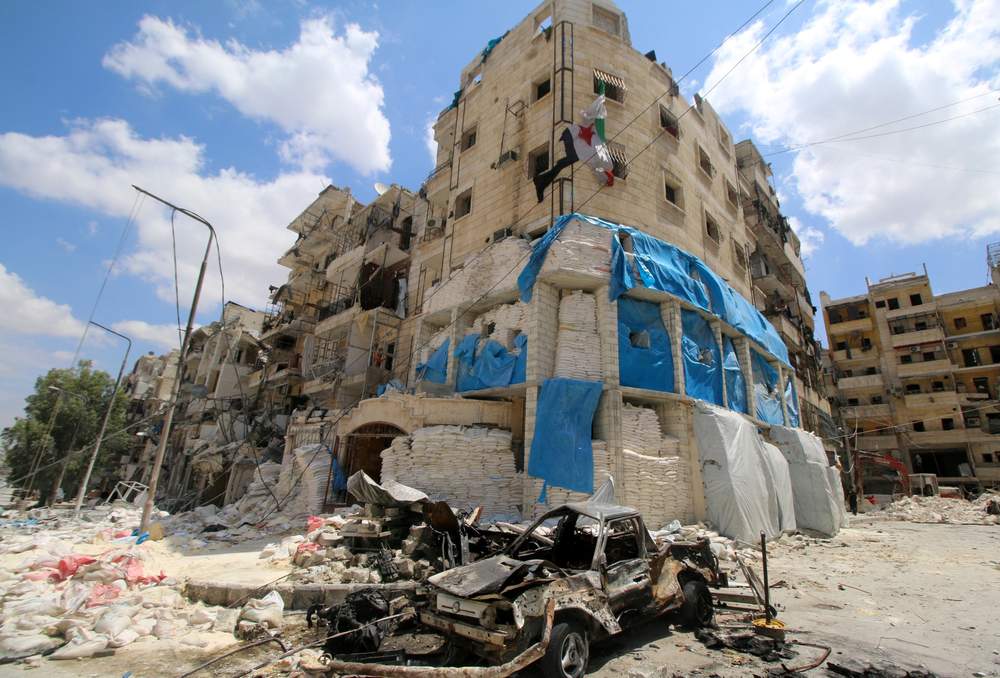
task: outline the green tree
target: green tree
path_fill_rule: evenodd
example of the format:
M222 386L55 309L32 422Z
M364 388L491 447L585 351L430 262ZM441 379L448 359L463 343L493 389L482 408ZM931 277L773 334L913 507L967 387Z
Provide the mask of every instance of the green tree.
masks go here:
M42 499L48 499L62 470L63 461L67 462L61 485L67 499L74 496L84 473L114 386L114 379L105 372L93 369L91 361L80 361L75 369L53 369L36 380L35 391L25 399L24 416L16 419L14 424L4 429L0 437L4 457L3 463L9 470L9 480L15 485L40 491ZM130 441L128 432L124 432L127 396L119 389L89 487L99 487L101 478L110 476L116 468L119 457L129 449ZM29 478L33 466L39 470ZM56 402L61 396L61 401L56 411Z

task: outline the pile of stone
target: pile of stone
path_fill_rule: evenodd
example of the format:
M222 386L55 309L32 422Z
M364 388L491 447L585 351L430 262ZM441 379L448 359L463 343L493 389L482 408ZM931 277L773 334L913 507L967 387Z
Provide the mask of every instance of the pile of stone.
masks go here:
M432 426L415 430L412 435L396 437L390 446L382 452L382 477L419 488L432 499L446 501L455 509L471 509L482 505L485 518L508 518L518 516L521 482L515 466L511 445L511 432L484 427Z
M987 492L974 501L952 498L912 496L903 498L866 513L867 517L913 522L938 523L1000 524L1000 516L988 512L991 501L1000 502L1000 494Z
M564 296L560 301L558 318L559 322L556 351L555 376L581 380L597 381L601 379L600 341L597 329L596 301L593 295L578 290Z

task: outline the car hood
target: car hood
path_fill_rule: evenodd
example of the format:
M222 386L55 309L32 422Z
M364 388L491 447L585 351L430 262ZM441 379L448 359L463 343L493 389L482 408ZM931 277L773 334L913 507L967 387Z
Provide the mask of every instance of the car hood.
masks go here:
M428 583L450 594L464 598L496 593L508 586L518 583L541 569L545 561L539 560L522 561L503 555L498 555L463 566L444 571L429 578Z

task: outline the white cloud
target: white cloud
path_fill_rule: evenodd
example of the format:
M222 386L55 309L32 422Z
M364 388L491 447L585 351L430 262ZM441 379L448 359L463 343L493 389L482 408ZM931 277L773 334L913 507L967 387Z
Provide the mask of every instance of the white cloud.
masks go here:
M250 306L259 306L265 302L268 284L284 281L288 273L274 261L293 243L294 235L284 227L330 182L326 177L303 171L282 174L267 182L227 167L211 175L203 171L203 147L187 137L150 139L140 137L122 120L77 121L64 136L31 136L12 132L0 135L0 184L34 197L54 200L92 209L124 220L130 213L135 197L131 184L137 184L202 215L215 226L221 244L227 297ZM135 225L137 246L120 264L123 269L155 285L158 297L173 304L174 290L169 214L148 197L141 205ZM207 235L205 227L179 215L176 220L182 310L191 297ZM220 301L220 286L213 253L200 309L208 310Z
M153 324L138 320L126 320L114 323L111 328L126 335L134 341L143 341L152 343L165 350L179 348L180 344L178 329L175 324Z
M71 308L67 305L58 303L36 293L15 273L8 271L4 265L0 263L0 307L10 310L5 317L2 329L4 333L28 334L61 337L79 337L83 330L83 323L74 317Z
M800 220L796 216L788 217L789 224L800 240L801 250L801 257L805 258L810 256L821 246L825 239L825 234L820 230L816 228L802 224Z
M839 1L822 2L798 32L784 37L772 37L711 95L713 105L722 113L746 113L755 138L769 144L794 144L829 138L996 90L1000 85L1000 4L992 0L964 0L956 3L954 16L925 44L916 44L911 31L920 18L902 15L898 0ZM861 245L876 237L900 243L916 243L949 236L979 236L1000 231L1000 193L997 189L996 158L1000 156L1000 108L911 132L855 141L818 145L796 151L788 190L797 191L808 211L821 216L852 242ZM759 22L724 45L706 82L713 83L762 37L767 28ZM995 92L951 108L869 132L874 134L958 116L997 103ZM813 237L807 228L802 243Z
M71 253L75 251L78 247L73 243L68 241L61 237L56 237L56 244L67 253Z
M434 124L436 121L436 117L431 117L426 123L424 131L424 141L431 160L432 167L436 167L436 165L438 146L434 136Z
M146 15L139 23L139 32L133 40L116 45L104 58L104 66L149 88L162 83L188 93L215 93L252 119L274 122L288 135L280 147L281 158L307 169L320 169L332 160L340 160L364 174L389 170L391 163L389 148L390 125L382 110L384 90L369 70L370 60L378 44L378 32L366 32L356 24L347 24L339 36L330 17L303 20L297 42L283 50L253 50L232 39L224 44L195 35L170 21Z

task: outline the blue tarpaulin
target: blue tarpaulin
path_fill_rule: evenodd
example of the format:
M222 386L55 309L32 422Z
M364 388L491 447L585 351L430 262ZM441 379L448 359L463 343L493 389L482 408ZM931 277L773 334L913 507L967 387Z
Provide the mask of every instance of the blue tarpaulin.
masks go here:
M336 457L332 457L332 461L331 486L333 491L343 491L347 489L347 479Z
M447 366L450 338L446 338L444 342L431 354L426 363L418 363L416 370L416 376L418 380L422 380L440 384L446 383L447 377Z
M693 305L713 313L733 327L757 342L784 364L789 364L788 351L775 329L751 303L734 290L699 258L675 246L655 238L636 229L589 216L574 213L559 217L542 238L535 242L528 262L518 279L522 301L530 301L533 284L540 272L549 248L570 221L577 220L608 229L611 247L610 297L615 300L635 286L631 267L621 240L624 235L630 240L635 270L644 287L669 293Z
M786 407L788 415L788 425L797 428L801 426L799 411L799 404L796 390L794 384L794 376L789 372L785 391Z
M618 299L619 372L621 385L667 392L675 391L673 360L669 335L664 326L658 304L623 297Z
M726 336L723 339L723 366L725 375L728 404L729 408L740 413L748 414L745 380L741 368L733 342L730 337Z
M546 502L546 489L550 485L586 493L593 493L593 452L591 443L593 419L602 390L602 383L558 378L545 380L540 388L536 412L536 420L527 471L530 475L545 480L539 502Z
M755 399L755 409L757 418L767 423L781 425L785 425L781 404L779 386L779 376L777 371L759 352L751 350L752 375L753 375Z
M521 356L510 353L500 342L490 339L483 343L479 334L468 334L455 349L455 356L458 362L456 388L458 392L472 391L490 388L503 387L516 383L523 383L527 353L526 348L527 338L521 334L515 340L515 346L521 347Z
M719 405L724 405L722 384L723 374L720 350L711 326L699 313L685 309L682 313L682 351L684 363L685 385L686 394L692 397Z

